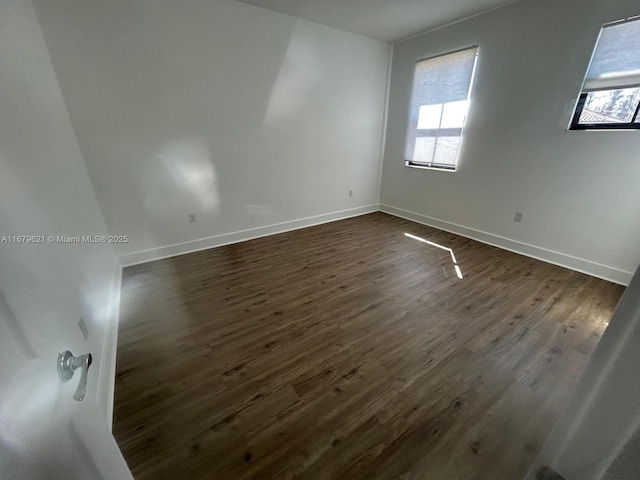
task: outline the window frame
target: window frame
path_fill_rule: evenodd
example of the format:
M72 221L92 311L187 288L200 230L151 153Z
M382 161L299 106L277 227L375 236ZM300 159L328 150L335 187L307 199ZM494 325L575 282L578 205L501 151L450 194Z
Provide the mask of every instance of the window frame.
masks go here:
M640 122L629 122L605 123L579 123L580 118L589 92L583 92L582 90L576 104L574 115L573 115L569 126L569 130L578 131L601 130L640 130ZM640 109L640 100L632 117L632 119L637 119Z
M404 158L405 167L426 170L431 170L452 173L458 171L458 165L462 150L462 141L471 102L472 91L475 78L480 50L479 45L474 44L468 46L427 57L421 57L414 62L411 93L409 99L406 117L409 121L406 125L405 140L403 145L406 153L408 131L410 127L411 111L414 95L415 78L417 65L423 62L462 52L469 50L475 50L474 62L471 74L467 96L465 100L469 103L462 126L459 128L441 128L421 129L422 132L434 131L459 130L460 144L455 164L451 166L440 164L417 162ZM427 137L431 135L424 135L416 134L415 138L422 137ZM435 136L436 145L439 137Z
M635 88L626 86L613 86L606 88L585 91L585 87L590 70L604 29L610 27L621 24L636 21L640 22L640 16L634 16L606 23L601 26L594 46L592 50L591 56L574 109L568 128L569 131L586 131L609 130L621 130L636 131L640 130L640 122L635 120L639 118L640 106L640 100L638 103L630 122L592 123L580 123L580 119L589 93L597 91L602 91L617 90L627 88Z

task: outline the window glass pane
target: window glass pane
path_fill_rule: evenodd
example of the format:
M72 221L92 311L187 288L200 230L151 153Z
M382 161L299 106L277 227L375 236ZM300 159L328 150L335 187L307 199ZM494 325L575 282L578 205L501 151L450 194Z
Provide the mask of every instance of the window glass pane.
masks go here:
M408 162L432 163L436 138L440 139L436 131L440 129L462 129L468 108L468 101L478 48L474 47L461 51L421 61L416 64L408 125L405 158ZM440 156L450 158L445 163L455 166L458 150L445 147L453 141L449 139L444 141ZM444 154L448 151L456 151L456 156L451 158ZM441 132L448 137L453 138L451 130ZM424 137L424 130L430 130L430 137ZM459 138L454 142L460 144Z
M628 87L640 85L640 21L637 20L604 27L601 32L587 76L585 91L599 88Z
M436 129L440 127L440 123L442 112L443 104L437 104L433 105L422 105L419 107L419 111L417 129Z
M436 141L436 137L417 137L415 140L415 146L413 154L413 161L418 162L431 164L433 158L433 154Z
M584 124L628 123L632 121L637 107L640 100L640 88L629 88L627 89L620 89L590 92L588 94L582 111L580 116L579 123Z
M461 128L463 127L468 107L468 100L463 100L459 101L445 103L442 116L441 128Z
M438 137L436 145L433 163L443 165L454 165L456 164L461 142L461 138L459 135L454 137Z

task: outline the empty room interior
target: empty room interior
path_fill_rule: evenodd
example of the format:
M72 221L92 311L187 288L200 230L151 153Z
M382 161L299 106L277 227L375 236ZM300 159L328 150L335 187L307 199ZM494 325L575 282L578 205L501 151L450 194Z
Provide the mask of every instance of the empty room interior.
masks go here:
M640 275L634 275L640 261L640 9L637 0L138 0L0 0L0 445L1 479L170 479L638 480L640 476Z

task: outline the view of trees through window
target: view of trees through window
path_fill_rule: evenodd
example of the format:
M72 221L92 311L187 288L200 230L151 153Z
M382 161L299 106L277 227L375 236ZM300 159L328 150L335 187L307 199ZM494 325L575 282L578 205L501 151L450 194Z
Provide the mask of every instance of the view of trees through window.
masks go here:
M634 117L640 100L640 88L628 88L621 89L598 91L588 93L580 118L580 123L626 123L634 121Z

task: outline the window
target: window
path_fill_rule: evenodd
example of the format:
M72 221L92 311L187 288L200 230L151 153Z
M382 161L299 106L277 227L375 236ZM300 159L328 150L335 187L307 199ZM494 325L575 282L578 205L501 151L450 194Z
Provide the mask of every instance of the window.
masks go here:
M463 128L466 118L472 81L477 55L477 46L416 62L409 118L405 156L407 166L449 170L455 170L461 146Z
M614 24L605 25L601 30L570 127L575 130L600 129L640 129L640 19L636 18L632 20L628 19Z

